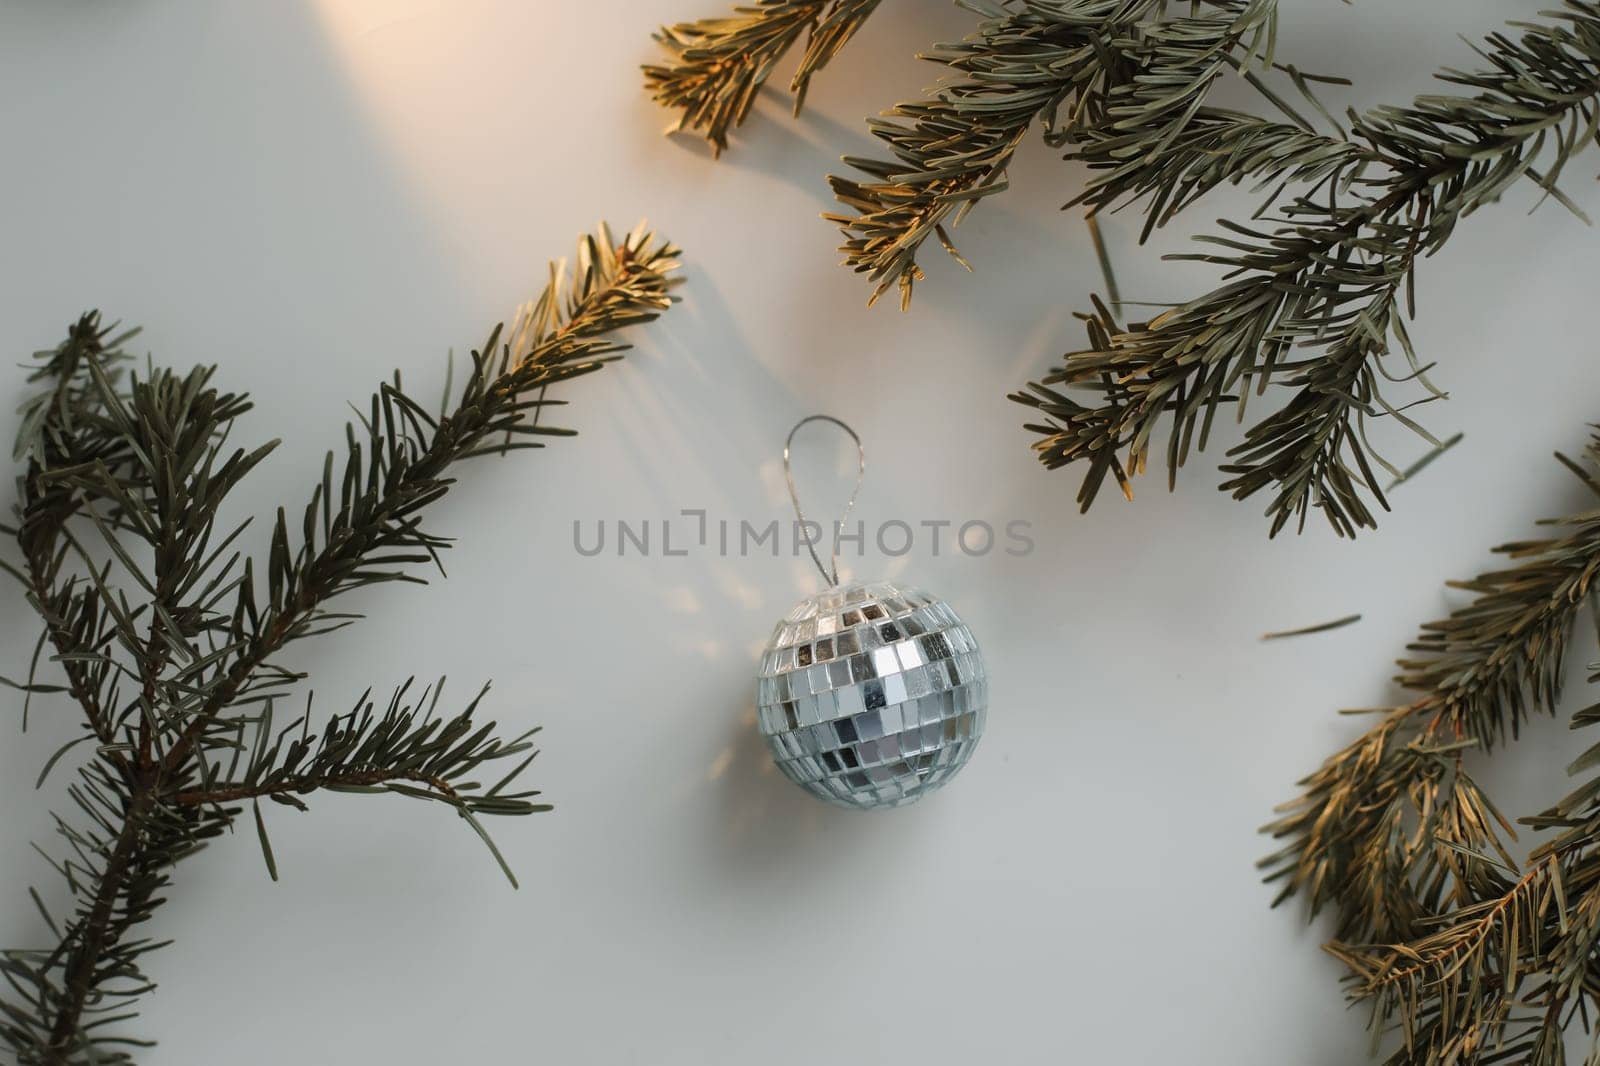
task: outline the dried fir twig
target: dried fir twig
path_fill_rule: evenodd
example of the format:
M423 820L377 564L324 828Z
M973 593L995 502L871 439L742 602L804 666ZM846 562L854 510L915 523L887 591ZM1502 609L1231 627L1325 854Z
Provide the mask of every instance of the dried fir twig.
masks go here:
M754 4L735 8L732 16L699 20L662 28L656 39L672 53L672 62L643 66L647 88L658 103L681 112L669 133L685 128L703 132L716 156L728 147L729 130L742 124L776 63L804 36L808 43L790 85L796 115L802 110L811 77L824 67L862 26L881 0L761 0Z
M1505 1061L1563 1065L1570 1023L1600 1005L1595 953L1600 941L1600 776L1590 780L1525 825L1555 832L1521 868L1506 848L1511 826L1466 772L1464 753L1492 749L1513 736L1530 713L1554 713L1568 641L1580 610L1593 605L1600 568L1600 511L1597 507L1547 523L1555 536L1501 547L1518 565L1456 585L1476 594L1473 603L1425 627L1402 666L1401 684L1419 694L1414 702L1387 711L1372 729L1303 782L1305 792L1268 829L1287 844L1264 862L1269 879L1284 883L1278 900L1301 895L1313 914L1326 907L1335 912L1335 940L1328 949L1349 966L1351 995L1370 1002L1375 1038L1398 1026L1400 1039L1388 1062L1432 1065ZM1589 444L1584 483L1600 497L1600 437ZM1600 744L1572 764L1575 774L1600 767ZM1600 721L1600 706L1574 715L1574 728Z
M26 1066L129 1062L140 1042L123 1028L149 984L142 957L159 946L137 933L163 899L174 865L232 826L248 799L269 871L278 874L259 800L301 809L320 791L391 792L444 803L469 823L505 867L478 818L549 809L513 785L532 757L531 733L504 740L475 716L478 699L448 717L437 714L437 686L412 699L403 684L380 713L368 698L319 731L306 719L274 731L274 702L300 675L275 661L284 646L358 618L331 602L344 593L386 581L414 581L450 542L422 525L427 507L448 492L461 459L526 447L565 431L539 423L548 387L595 370L622 353L613 332L652 319L671 303L677 251L640 228L617 241L603 228L582 242L571 278L557 265L541 298L521 316L509 342L497 327L441 410L432 413L394 381L374 394L360 426L348 426L343 460L330 453L297 523L279 509L261 568L234 546L244 527L218 528L221 504L274 446L230 450L225 437L249 401L212 386L213 369L130 375L120 335L87 313L30 378L48 387L24 405L16 455L26 463L15 535L21 560L0 565L19 582L45 625L23 688L30 695L65 691L80 705L90 754L68 791L78 815L55 820L64 846L50 861L66 881L72 902L60 916L34 895L55 944L0 954L8 994L0 999L0 1041ZM45 658L60 664L65 686L36 679ZM46 761L45 775L80 743L75 740ZM475 775L498 764L497 782L481 784Z

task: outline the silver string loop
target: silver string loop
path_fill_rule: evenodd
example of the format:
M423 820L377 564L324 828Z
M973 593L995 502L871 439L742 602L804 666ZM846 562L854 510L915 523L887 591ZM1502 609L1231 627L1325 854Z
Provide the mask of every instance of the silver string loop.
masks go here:
M838 586L838 562L841 528L856 501L864 479L865 467L864 447L858 434L847 424L838 418L824 414L815 414L801 419L790 431L784 445L783 458L785 477L796 515L810 555L825 581L832 587ZM796 433L807 424L818 421L831 423L844 431L857 446L858 470L854 488L838 520L834 523L830 567L825 567L816 550L815 540L811 535L802 509L792 471L790 452Z

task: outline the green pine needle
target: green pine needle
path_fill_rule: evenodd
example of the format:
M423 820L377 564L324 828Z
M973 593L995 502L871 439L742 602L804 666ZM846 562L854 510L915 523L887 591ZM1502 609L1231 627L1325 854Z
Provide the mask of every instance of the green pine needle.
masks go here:
M94 747L67 791L77 814L56 820L63 852L47 859L63 878L70 902L51 950L0 952L0 972L10 992L0 1002L0 1042L27 1066L127 1063L140 1041L125 1032L138 1000L151 986L142 962L160 944L140 935L182 861L230 828L248 800L268 876L280 876L260 800L304 811L320 792L397 794L451 807L488 843L492 856L515 885L507 862L485 833L482 818L550 810L534 790L507 791L532 759L531 732L506 740L476 714L483 692L456 713L440 711L440 686L401 685L385 704L363 696L351 711L313 729L310 714L274 728L274 701L303 676L278 661L287 645L348 625L357 617L334 603L343 594L384 582L418 582L452 542L422 521L454 483L466 458L538 445L564 431L537 422L551 388L601 368L625 351L615 332L654 319L675 300L677 250L640 227L618 240L604 226L581 241L572 271L553 263L548 288L505 330L497 327L438 412L430 412L395 380L380 387L346 430L344 455L329 454L302 510L277 509L266 556L251 560L234 546L245 525L218 526L225 501L274 447L232 448L226 438L250 401L214 386L215 368L134 374L121 347L131 336L86 313L29 377L42 390L24 405L15 454L24 464L20 521L13 531L21 565L6 567L24 586L65 684L36 682L37 656L22 687L29 696L66 692L82 713L85 733L46 760L39 781L85 741ZM486 792L477 780L488 769L498 784Z

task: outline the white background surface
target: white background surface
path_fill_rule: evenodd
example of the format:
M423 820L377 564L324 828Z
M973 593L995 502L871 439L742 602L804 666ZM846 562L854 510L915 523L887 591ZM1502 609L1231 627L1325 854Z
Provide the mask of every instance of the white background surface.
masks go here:
M1075 513L1076 473L1042 471L1007 393L1082 339L1072 317L1099 279L1081 222L1056 210L1081 179L1036 141L1021 153L1011 191L979 208L957 234L974 276L932 252L913 312L864 308L865 284L837 267L825 180L839 154L871 149L860 117L914 93L937 74L911 53L964 32L971 17L938 0L890 0L815 86L800 122L773 95L719 165L694 141L669 141L636 73L656 23L717 12L720 0L449 0L7 0L0 8L0 349L17 358L54 343L85 306L145 326L140 345L170 364L220 363L219 381L257 396L235 438L285 437L245 504L255 512L301 501L349 411L395 365L420 387L540 283L544 263L596 219L650 219L687 250L685 302L646 332L628 362L570 387L564 422L582 433L548 452L475 467L434 519L461 539L446 583L363 595L368 622L298 652L327 713L413 674L448 673L459 698L492 676L491 712L507 725L546 727L532 776L558 810L497 828L524 888L511 892L464 825L398 799L318 798L310 815L269 810L283 882L269 883L249 826L183 870L155 931L177 943L149 961L160 985L136 1031L162 1040L146 1063L545 1061L555 1063L1351 1062L1364 1054L1360 1015L1342 1008L1335 970L1296 911L1271 912L1252 864L1269 846L1255 831L1298 778L1360 726L1334 711L1391 700L1390 663L1419 623L1455 603L1441 583L1487 566L1487 550L1578 499L1549 452L1578 449L1600 410L1592 327L1600 240L1552 203L1528 218L1529 190L1473 220L1421 274L1416 339L1452 398L1421 411L1436 433L1466 430L1466 441L1403 491L1377 534L1346 544L1319 527L1267 543L1260 499L1237 505L1213 489L1228 431L1168 495L1153 475L1130 505L1108 492L1089 517ZM818 409L849 419L869 445L863 518L1030 520L1039 546L1033 556L867 558L856 571L897 573L951 599L983 642L994 681L989 734L960 780L919 807L867 817L818 806L772 772L749 719L754 659L774 620L815 583L796 559L577 557L572 522L671 517L684 507L761 523L786 514L777 450L790 423ZM1455 32L1478 36L1535 3L1336 4L1287 2L1281 55L1359 81L1340 104L1409 98L1439 63L1471 63ZM25 885L60 891L27 842L45 839L67 775L32 790L39 764L77 728L64 703L0 742L0 941L41 939ZM1216 194L1151 248L1135 249L1132 215L1106 224L1126 296L1161 300L1197 293L1212 273L1157 257L1251 198ZM1572 739L1541 721L1499 781L1503 804L1518 815L1558 795ZM0 603L5 673L22 671L35 623L13 595ZM1262 646L1259 633L1360 611L1362 624L1325 635ZM1566 191L1594 214L1593 154L1573 170ZM1402 437L1390 454L1405 463L1425 446ZM23 377L0 378L9 410Z

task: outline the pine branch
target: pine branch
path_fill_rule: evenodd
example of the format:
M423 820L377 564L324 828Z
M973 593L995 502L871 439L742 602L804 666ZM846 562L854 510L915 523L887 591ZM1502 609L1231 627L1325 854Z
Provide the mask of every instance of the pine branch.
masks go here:
M1417 701L1389 711L1373 729L1303 782L1306 791L1267 830L1289 843L1263 863L1269 879L1285 882L1277 901L1301 894L1314 914L1325 905L1337 911L1336 939L1328 949L1350 967L1350 995L1370 1002L1375 1035L1399 1018L1404 1041L1388 1062L1429 1064L1506 1060L1563 1064L1565 1028L1582 1001L1600 1008L1592 960L1600 929L1600 775L1524 825L1560 833L1536 850L1523 873L1501 841L1512 828L1461 768L1463 752L1491 748L1514 737L1530 713L1554 713L1565 654L1578 611L1594 603L1600 564L1600 509L1593 509L1548 522L1560 535L1501 547L1518 565L1457 584L1477 597L1444 620L1427 624L1401 664L1400 685L1419 693ZM1591 469L1600 468L1600 432L1587 448L1588 469L1564 459L1600 497ZM1600 767L1600 744L1573 763L1573 773ZM1600 721L1600 708L1575 715L1574 728Z
M108 687L116 680L91 651L110 639L108 610L91 582L71 578L64 570L71 550L62 535L68 522L81 513L90 495L80 487L49 478L48 472L64 469L101 469L124 478L138 478L142 470L127 442L108 424L103 399L106 389L113 389L129 356L120 349L137 331L114 335L115 326L102 326L98 314L83 315L56 350L34 353L44 363L29 375L29 383L49 382L50 386L25 402L13 459L27 461L23 484L29 504L10 533L17 537L23 560L22 571L5 566L23 585L30 602L46 621L40 647L48 639L64 669L70 692L85 713L87 725L102 743L110 743L112 728L106 704ZM33 674L40 656L36 652L25 689L38 691ZM107 520L117 522L115 510Z
M1353 999L1374 1001L1375 1018L1401 1017L1402 1043L1387 1059L1392 1064L1440 1064L1450 1062L1515 1061L1543 1066L1566 1066L1566 1013L1583 989L1553 980L1545 965L1563 941L1574 935L1592 944L1600 928L1585 922L1581 930L1568 925L1567 908L1574 904L1593 909L1591 884L1580 896L1568 900L1559 860L1550 857L1516 880L1487 874L1477 880L1481 901L1453 911L1449 925L1410 944L1372 949L1333 944L1328 950L1352 970L1348 982Z
M664 26L655 38L673 54L671 63L644 65L647 88L656 102L681 112L670 133L686 128L704 132L716 156L728 147L728 131L744 123L759 92L778 61L806 34L809 41L790 86L796 115L802 110L810 79L840 51L878 5L879 0L761 0L755 5L737 7L733 16Z
M1252 68L1228 51L1217 56L1189 53L1191 61L1204 60L1204 66L1187 70L1170 64L1161 78L1134 77L1114 85L1106 120L1074 129L1067 159L1084 162L1092 175L1084 189L1065 206L1087 205L1092 214L1144 202L1145 221L1141 242L1216 187L1246 183L1259 192L1280 185L1342 185L1358 179L1377 158L1370 150L1347 139L1342 129L1335 135L1318 132L1301 114L1268 90ZM1270 118L1206 105L1177 117L1171 115L1170 81L1180 78L1188 80L1188 97L1196 99L1231 69L1243 75L1285 118ZM1311 80L1344 85L1343 78L1310 78L1292 67L1281 67L1319 114L1324 110L1310 89Z
M1406 330L1416 263L1443 248L1461 220L1527 178L1570 207L1555 185L1570 159L1600 135L1600 4L1568 0L1563 9L1517 36L1491 35L1481 50L1486 65L1476 73L1445 72L1440 78L1473 94L1420 96L1409 108L1383 108L1353 119L1350 139L1362 149L1284 147L1305 169L1284 169L1285 157L1268 150L1267 174L1313 185L1285 203L1272 223L1251 227L1227 224L1228 234L1206 239L1220 251L1187 257L1226 267L1232 280L1147 322L1123 326L1097 302L1085 350L1069 353L1052 373L1013 398L1042 412L1035 449L1046 466L1087 465L1078 500L1087 509L1108 473L1129 493L1131 477L1143 471L1164 420L1171 418L1164 455L1171 483L1192 448L1203 450L1217 409L1234 406L1242 419L1246 395L1276 383L1293 391L1284 407L1251 427L1230 456L1223 488L1241 500L1267 488L1275 492L1267 508L1273 534L1318 508L1341 536L1376 525L1372 505L1387 508L1374 466L1386 466L1364 441L1367 419L1390 416L1427 435L1383 395L1381 378L1397 379L1383 364L1395 345L1405 354L1405 378L1424 374ZM1159 204L1186 202L1187 170L1170 168L1143 186ZM1066 389L1088 394L1081 404Z
M1217 183L1256 176L1323 176L1344 166L1355 154L1344 145L1296 127L1251 121L1250 133L1217 131L1238 118L1203 105L1214 84L1225 74L1240 73L1259 86L1254 70L1267 62L1276 25L1276 0L1206 0L1191 18L1167 17L1164 0L988 0L970 5L986 17L977 32L961 43L941 45L924 57L949 68L959 77L930 92L926 101L898 105L870 126L889 149L890 159L846 158L868 181L831 177L834 192L851 213L827 215L845 232L845 263L874 282L873 301L897 285L905 308L922 273L916 259L923 243L933 236L960 262L947 233L980 199L1006 189L1010 159L1036 122L1047 142L1107 173L1073 202L1097 208L1144 195L1157 176L1184 192L1158 194L1149 211L1153 224Z
M273 737L270 710L255 725L258 740L243 774L234 778L219 763L191 787L171 797L175 804L224 806L246 799L267 798L304 811L301 797L320 790L351 792L392 792L444 802L467 814L526 814L551 808L527 801L538 792L504 792L533 759L532 730L507 742L494 737L495 723L476 723L473 715L487 691L487 686L459 713L446 719L435 715L443 683L423 690L413 703L407 703L410 681L395 691L380 715L366 693L351 712L336 719L319 734L311 732L310 710ZM526 758L487 791L468 777L481 766L527 754Z
M547 387L598 369L626 349L605 338L612 331L649 321L670 305L677 250L640 228L616 245L602 225L599 236L581 243L574 280L566 286L561 267L552 267L550 284L516 330L519 346L500 345L498 329L473 360L473 368L452 409L435 419L394 384L373 395L361 435L347 426L347 458L337 481L331 451L300 524L300 545L293 549L287 516L280 510L274 530L264 603L248 563L233 612L231 639L241 650L200 685L200 695L179 709L186 724L165 748L168 768L185 759L196 744L207 741L221 711L233 703L255 701L299 676L270 667L270 657L294 640L349 621L352 615L332 616L322 605L343 592L387 581L419 581L406 567L435 560L449 542L421 529L417 513L444 495L454 481L446 473L458 460L525 447L542 447L539 437L565 434L530 417L551 402L542 397ZM226 744L229 728L224 722L218 736Z
M119 771L103 760L86 765L69 793L84 822L82 829L58 817L57 830L67 847L66 857L51 861L77 897L73 914L64 926L58 926L35 893L44 921L60 939L53 949L6 951L0 958L0 972L13 994L0 1000L0 1039L24 1064L131 1063L130 1048L146 1045L115 1032L132 1013L134 1001L152 987L142 970L142 958L163 943L132 936L163 901L173 865L194 853L226 828L226 822L203 811L176 811L160 804L153 790L132 791Z
M182 375L154 369L146 380L117 372L123 357L95 315L85 316L32 380L49 380L49 390L26 406L17 454L29 459L16 534L23 564L5 568L25 586L68 685L21 684L31 694L67 690L85 712L95 750L69 790L78 817L56 820L64 848L51 862L72 893L72 913L58 924L35 894L56 946L3 953L0 971L12 994L0 999L0 1038L26 1066L127 1062L140 1042L120 1034L139 996L149 989L141 957L160 945L135 934L162 900L173 867L235 822L241 801L265 798L299 808L317 791L391 792L446 803L468 822L511 876L478 817L548 810L533 791L507 791L531 760L530 733L507 740L473 718L478 699L450 718L436 715L437 688L409 703L404 685L380 713L368 699L315 734L306 720L273 734L271 705L278 687L300 677L269 661L286 643L348 622L324 606L332 597L376 582L418 579L411 566L435 561L448 540L421 527L422 512L448 490L458 460L539 445L543 436L567 432L538 422L550 387L599 368L625 350L610 337L618 329L650 320L671 303L676 250L638 229L618 243L604 228L581 244L572 280L558 263L541 298L522 312L506 342L497 328L461 388L436 416L402 390L398 377L374 396L362 428L347 430L348 453L336 496L331 452L295 539L280 510L262 585L235 543L244 526L219 531L216 520L226 497L273 447L229 450L225 437L247 400L215 390L210 367ZM477 770L510 759L515 765L487 789L473 779ZM277 874L258 805L254 813L270 869ZM51 756L45 774L77 745L76 740Z
M1521 821L1537 830L1560 829L1561 833L1534 851L1527 872L1518 877L1507 865L1468 854L1463 865L1463 904L1430 917L1416 941L1368 946L1333 942L1327 949L1351 969L1347 982L1352 999L1370 1001L1376 1025L1398 1016L1404 1041L1387 1060L1395 1065L1514 1060L1548 1066L1567 1066L1567 1040L1576 1017L1587 1031L1589 1014L1600 1002L1594 955L1600 932L1600 778L1594 776L1543 814ZM1600 745L1593 746L1569 770L1574 773L1600 765ZM1600 708L1592 707L1573 717L1573 729L1590 726L1600 719Z
M1283 898L1304 893L1313 914L1327 904L1338 907L1337 936L1357 942L1408 940L1417 935L1416 921L1435 911L1447 888L1455 853L1435 847L1435 837L1449 818L1462 818L1458 839L1475 851L1498 851L1497 816L1460 767L1460 752L1469 748L1489 749L1515 734L1530 713L1553 713L1572 625L1600 575L1600 509L1545 522L1561 532L1556 538L1508 544L1497 549L1519 563L1455 585L1477 594L1470 605L1424 627L1400 666L1399 684L1419 694L1417 700L1388 712L1374 728L1304 781L1305 791L1268 830L1290 843L1264 863L1272 880L1284 880ZM1590 463L1600 465L1599 435L1586 452Z
M241 523L217 541L214 523L224 500L274 448L276 440L251 451L224 449L228 427L246 406L240 398L216 392L209 384L215 368L197 368L183 377L157 370L148 382L130 378L126 395L119 395L115 383L96 372L101 423L137 461L129 472L119 472L98 461L50 469L39 476L40 486L65 488L83 500L79 511L100 535L113 560L96 573L95 554L67 529L60 531L65 544L91 578L89 584L106 606L103 643L81 653L107 674L116 668L113 644L138 668L123 674L138 683L135 697L110 712L106 726L112 736L137 719L137 765L144 773L154 769L152 743L163 727L163 709L180 704L191 683L224 654L217 641L227 639L225 620L214 607L238 585L239 551L218 564L248 523ZM149 601L135 608L110 580L120 575ZM123 544L134 540L148 550L148 565L136 560ZM172 676L166 676L168 664L179 666Z

